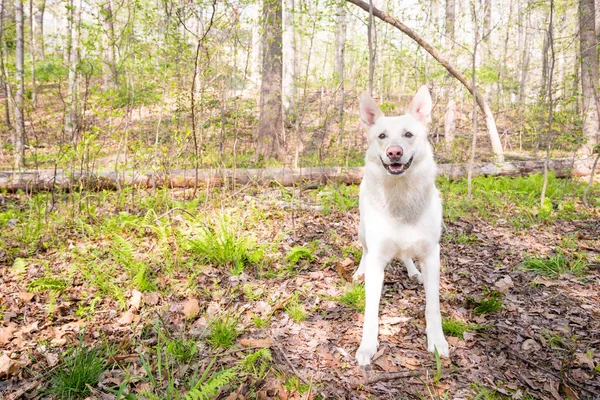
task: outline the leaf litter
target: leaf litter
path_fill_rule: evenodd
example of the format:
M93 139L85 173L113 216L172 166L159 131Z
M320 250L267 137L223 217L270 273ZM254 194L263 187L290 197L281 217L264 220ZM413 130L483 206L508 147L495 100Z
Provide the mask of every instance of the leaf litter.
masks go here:
M189 254L176 261L186 266L167 270L153 252L158 251L160 235L150 234L137 250L141 260L152 265L151 274L159 286L149 291L130 289L123 293L123 302L107 288L92 284L93 278L73 274L78 252L102 251L104 237L84 237L70 232L68 251L47 251L29 259L25 253L16 262L0 261L0 303L3 319L0 328L0 393L3 397L20 392L24 382L39 383L28 391L33 396L43 389L45 369L61 367L60 355L82 335L87 343L118 343L107 370L91 398L111 398L109 388L125 384L127 393L142 393L150 388L148 379L127 382L126 375L148 377L140 355L149 355L161 335L148 333L155 324L162 323L166 335L183 334L205 358L196 362L196 369L208 368L213 356L223 368L235 366L249 349L271 349L274 372L253 382L241 381L220 393L220 398L242 399L253 389L258 398L394 398L421 398L429 393L456 398L473 398L477 393L476 387L484 387L511 398L591 398L600 396L600 316L597 311L600 300L598 257L600 230L596 220L557 220L519 229L501 221L494 224L478 219L447 221L442 243L441 305L443 317L455 317L487 328L464 333L463 339L449 336L451 359L442 361L441 375L437 379L436 359L426 351L423 288L408 278L402 266L394 262L388 269L381 303L380 348L369 371L358 369L353 357L360 341L363 313L337 301L359 260L361 250L357 242L358 211L354 209L324 213L318 208L282 211L277 202L286 200L281 191L269 190L267 203L251 191L239 195L254 203L261 216L256 218L248 211L239 216L249 227L269 260L258 266L251 266L241 275L231 276L231 270L214 265L198 265ZM551 254L568 234L577 242L573 251L582 252L591 260L584 276L565 274L552 279L526 271L520 266L527 254ZM205 341L213 318L225 312L237 318L240 335L231 349L215 351ZM502 293L502 309L488 314L475 314L470 298L483 299L491 290ZM28 290L28 282L50 275L61 276L70 283L62 292ZM285 256L295 245L311 249L312 256L290 268ZM286 310L289 302L297 302L308 312L303 321L294 321ZM183 214L169 223L185 232L194 224ZM124 273L113 278L120 284L132 278ZM177 356L185 357L184 343ZM291 384L295 375L301 384ZM302 201L310 205L310 196Z

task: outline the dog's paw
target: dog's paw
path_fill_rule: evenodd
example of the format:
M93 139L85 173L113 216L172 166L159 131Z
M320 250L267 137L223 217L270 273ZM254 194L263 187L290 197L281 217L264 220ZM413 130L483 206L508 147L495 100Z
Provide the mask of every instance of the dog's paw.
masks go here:
M358 363L361 367L370 365L372 357L376 354L377 350L377 345L367 345L361 344L356 354L356 359Z
M449 357L449 346L446 340L443 335L436 337L428 338L428 351L435 354L435 348L440 356L440 357L447 358Z
M424 283L423 282L423 278L421 273L417 271L418 272L412 273L414 274L409 274L409 278L416 281L420 284Z

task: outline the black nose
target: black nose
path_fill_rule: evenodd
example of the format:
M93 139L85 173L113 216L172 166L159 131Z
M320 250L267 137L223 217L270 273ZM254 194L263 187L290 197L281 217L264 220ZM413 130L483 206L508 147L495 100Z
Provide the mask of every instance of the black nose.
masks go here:
M403 155L403 151L402 147L398 146L391 146L386 150L386 154L390 160L394 160L399 159Z

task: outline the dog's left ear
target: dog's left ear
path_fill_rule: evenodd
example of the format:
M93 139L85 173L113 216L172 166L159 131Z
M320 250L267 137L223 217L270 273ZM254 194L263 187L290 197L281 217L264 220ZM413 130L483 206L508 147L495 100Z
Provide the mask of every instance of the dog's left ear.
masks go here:
M429 90L426 85L422 85L418 90L409 107L408 112L409 113L418 120L425 124L429 124L431 121L432 101L431 96Z

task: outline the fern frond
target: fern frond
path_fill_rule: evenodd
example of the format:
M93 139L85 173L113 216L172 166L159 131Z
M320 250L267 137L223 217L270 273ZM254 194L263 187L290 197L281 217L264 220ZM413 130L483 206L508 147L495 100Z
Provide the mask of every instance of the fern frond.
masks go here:
M222 371L214 375L207 381L199 386L192 389L185 396L185 400L209 400L215 398L222 388L238 376L238 372L235 368L231 368Z

